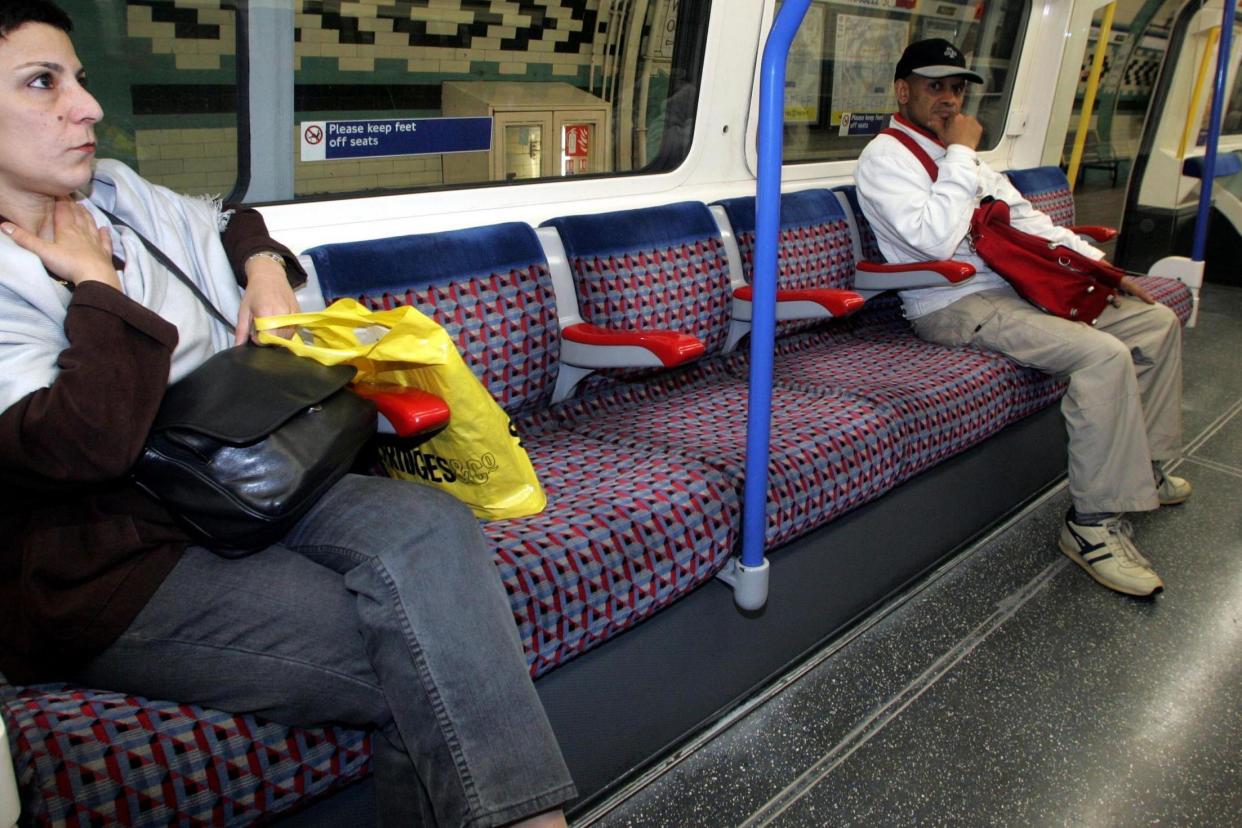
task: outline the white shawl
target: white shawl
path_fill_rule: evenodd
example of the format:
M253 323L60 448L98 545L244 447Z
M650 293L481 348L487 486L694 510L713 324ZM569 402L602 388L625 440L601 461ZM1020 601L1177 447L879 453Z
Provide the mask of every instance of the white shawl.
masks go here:
M120 162L105 160L98 162L91 185L81 200L101 227L111 224L97 207L107 209L142 233L188 274L227 319L237 319L241 294L218 234L227 221L216 202L184 196L146 181ZM49 276L39 259L0 233L0 410L6 409L32 391L51 385L58 373L57 357L69 345L64 333L64 319L72 293ZM205 311L188 289L150 255L140 240L128 229L112 227L114 253L125 262L122 278L123 293L178 327L179 341L173 355L169 382L175 382L215 352L232 345L232 334Z

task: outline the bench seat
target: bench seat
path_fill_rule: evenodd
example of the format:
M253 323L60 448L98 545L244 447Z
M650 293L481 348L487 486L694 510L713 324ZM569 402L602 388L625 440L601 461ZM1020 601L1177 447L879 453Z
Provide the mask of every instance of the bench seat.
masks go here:
M660 327L698 338L706 355L677 369L620 368L594 372L566 402L551 402L562 364L559 297L539 235L522 223L322 247L309 251L327 300L350 295L375 308L414 303L446 327L476 375L512 417L549 499L542 514L485 524L532 674L560 687L561 667L702 588L738 550L744 478L748 348L725 353L733 286L727 244L707 205L691 202L592 217L566 216L549 223L563 242L581 320L603 328ZM879 295L849 318L781 322L776 350L765 540L769 548L794 547L860 506L1057 401L1065 385L992 354L941 348L915 338L892 295ZM349 787L369 773L369 738L358 730L292 728L196 707L61 685L16 688L0 683L0 708L8 728L27 819L36 824L246 824L271 821ZM875 246L860 215L850 215L829 191L817 191L788 214L781 238L781 285L790 288L851 288L855 261ZM1146 280L1186 320L1190 295L1171 280ZM738 222L744 282L751 278L744 200L732 200L727 213ZM852 598L862 608L884 596ZM619 751L616 761L624 769L635 762ZM590 688L573 692L590 705ZM574 738L591 741L590 728ZM566 755L585 752L576 742Z

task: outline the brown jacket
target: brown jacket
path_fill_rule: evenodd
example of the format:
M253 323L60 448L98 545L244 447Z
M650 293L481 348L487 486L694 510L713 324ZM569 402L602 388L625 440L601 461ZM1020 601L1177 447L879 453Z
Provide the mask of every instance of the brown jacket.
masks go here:
M168 513L126 480L127 472L139 455L162 398L177 337L176 327L119 292L97 282L76 288L64 321L69 346L58 357L59 374L51 387L32 392L0 414L0 610L0 671L15 684L65 678L87 659L105 648L127 627L169 573L190 541ZM245 257L258 250L271 249L286 255L292 282L304 276L291 253L270 239L260 216L253 211L240 211L224 233L225 247L241 281Z

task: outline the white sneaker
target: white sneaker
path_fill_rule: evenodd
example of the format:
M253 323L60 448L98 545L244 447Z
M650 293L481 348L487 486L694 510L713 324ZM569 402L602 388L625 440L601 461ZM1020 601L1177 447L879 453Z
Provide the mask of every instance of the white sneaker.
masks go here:
M1189 481L1179 477L1161 472L1157 484L1157 491L1159 502L1161 506L1179 505L1185 502L1193 492L1193 488Z
M1163 589L1163 582L1144 557L1139 553L1132 540L1132 526L1118 517L1107 519L1097 525L1086 525L1075 523L1067 516L1059 541L1060 550L1081 567L1098 583L1115 591L1132 596L1148 596Z

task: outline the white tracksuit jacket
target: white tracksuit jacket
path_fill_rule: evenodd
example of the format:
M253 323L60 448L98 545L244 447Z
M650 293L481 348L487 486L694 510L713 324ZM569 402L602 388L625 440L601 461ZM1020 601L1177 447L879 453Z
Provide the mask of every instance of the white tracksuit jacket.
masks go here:
M933 184L921 162L898 139L880 134L863 149L855 175L861 209L873 228L880 248L889 263L900 263L952 259L974 265L978 275L959 285L901 291L905 315L911 319L936 311L971 293L986 290L1012 290L1004 280L987 266L970 248L968 236L971 215L984 197L990 196L1009 203L1012 226L1062 244L1097 260L1105 255L1065 228L1056 226L1046 214L1034 208L1003 176L978 159L976 152L963 145L946 146L897 114L889 125L910 134L938 165L938 180Z

